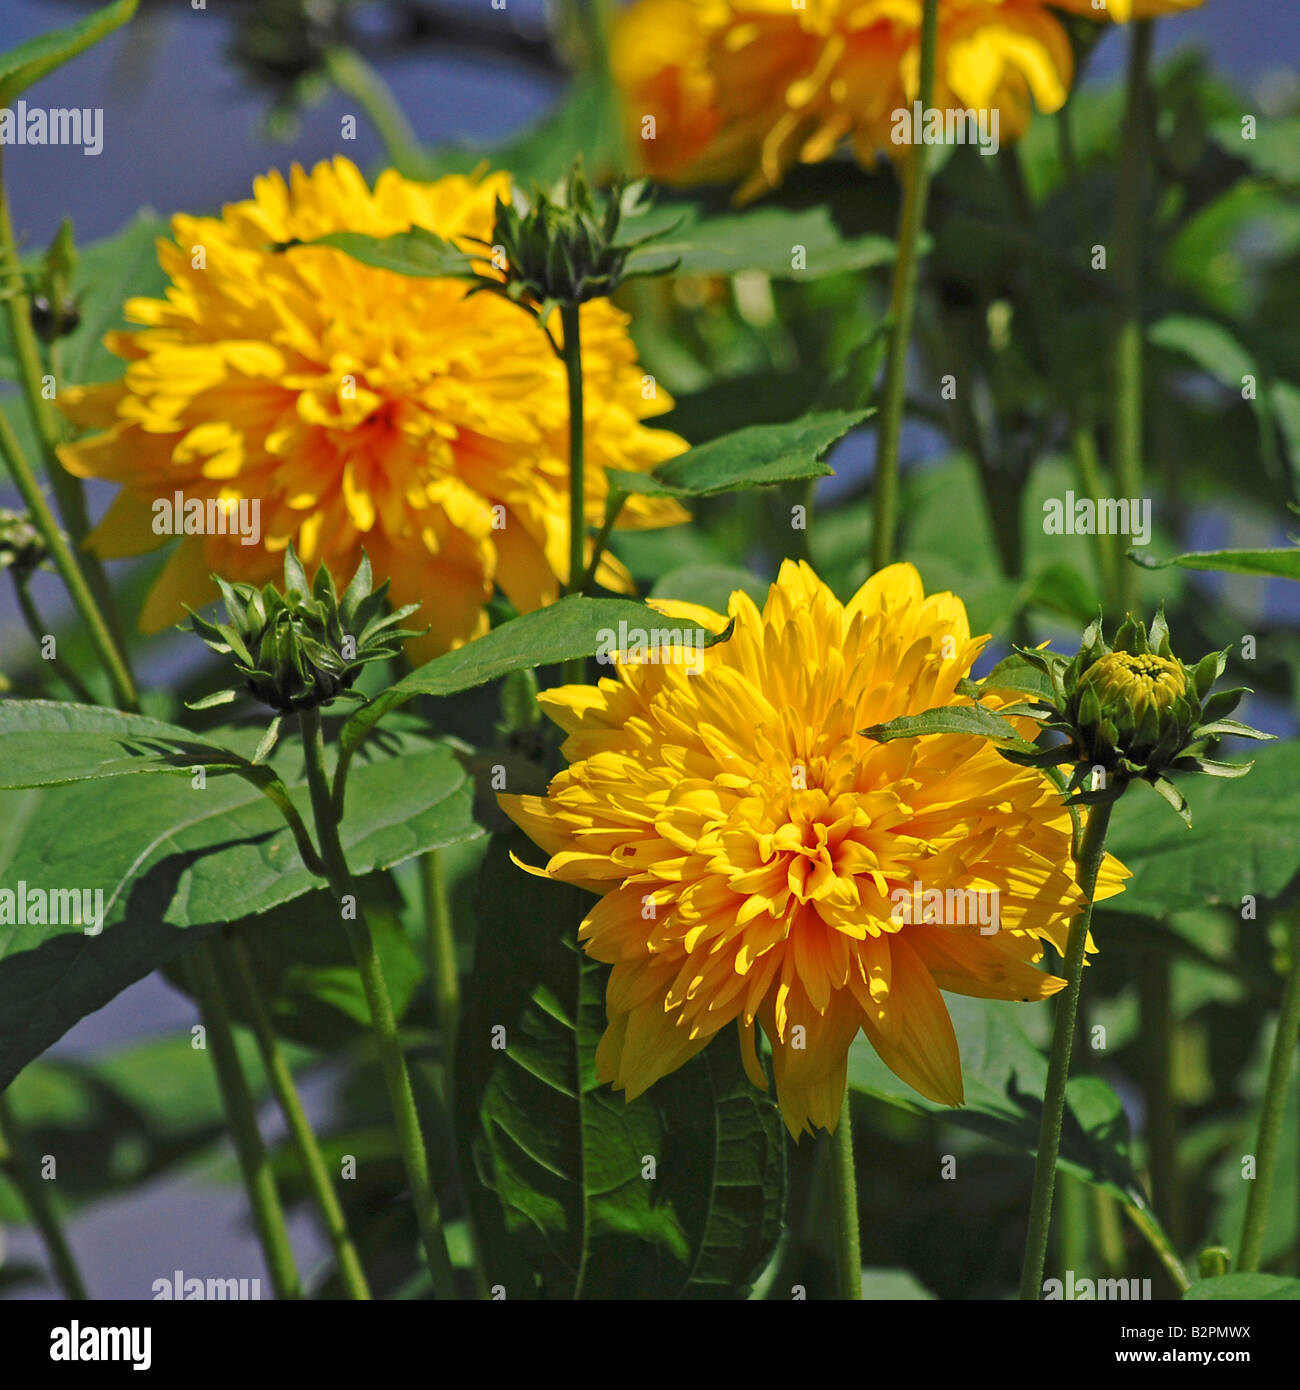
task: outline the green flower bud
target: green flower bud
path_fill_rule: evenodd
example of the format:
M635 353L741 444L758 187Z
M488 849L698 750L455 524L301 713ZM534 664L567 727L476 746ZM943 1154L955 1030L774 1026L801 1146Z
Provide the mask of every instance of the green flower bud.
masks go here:
M648 211L644 181L628 186L616 184L602 201L591 191L580 160L573 165L564 183L549 192L535 188L531 200L517 193L512 202L496 202L492 249L505 255L504 280L484 275L477 276L477 288L504 294L515 302L536 308L543 322L556 305L575 305L612 294L621 282L639 275L663 273L677 264L674 257L659 258L651 265L630 266L634 252L673 229L665 226L633 240L619 240L624 218L640 216Z
M419 633L396 626L419 605L387 611L387 581L372 593L372 573L365 553L354 578L340 599L327 568L322 563L311 586L291 544L285 558L283 593L272 583L260 589L248 584L230 584L215 576L224 599L228 622L212 624L191 612L193 628L214 651L235 657L234 667L244 678L246 691L278 712L296 712L321 706L337 698L362 698L350 691L364 664L398 655L402 641ZM203 706L235 698L236 691L224 691L199 703Z
M1121 756L1135 763L1144 763L1173 731L1180 747L1194 726L1194 710L1187 700L1187 677L1180 662L1153 654L1139 654L1116 651L1102 658L1085 670L1079 682L1077 705L1078 727L1089 747L1098 753L1097 761L1109 765Z

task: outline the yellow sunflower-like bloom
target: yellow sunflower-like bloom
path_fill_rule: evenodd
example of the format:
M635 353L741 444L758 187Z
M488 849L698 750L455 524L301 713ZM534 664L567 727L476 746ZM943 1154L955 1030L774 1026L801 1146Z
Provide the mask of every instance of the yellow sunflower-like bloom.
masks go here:
M696 655L700 664L619 665L618 679L548 691L542 705L569 735L563 749L571 765L553 779L546 797L500 796L505 811L550 857L543 874L601 894L578 931L589 955L613 966L607 989L608 1028L597 1052L598 1075L634 1097L699 1051L724 1026L737 1020L749 1075L764 1086L754 1047L756 1022L771 1041L778 1098L789 1130L835 1126L843 1095L849 1046L861 1028L887 1065L925 1097L950 1105L964 1099L957 1041L940 990L1005 1000L1042 1000L1066 983L1036 967L1044 939L1063 952L1070 919L1082 906L1071 857L1070 818L1056 789L1041 773L1013 767L983 738L944 735L880 744L855 732L868 725L949 703L986 639L972 638L962 601L947 592L926 597L915 568L897 564L876 574L843 606L805 564L785 563L761 613L744 593L732 594L733 636ZM658 604L666 611L721 631L724 617L690 605ZM1098 898L1119 892L1127 870L1108 857L1098 880ZM956 910L931 911L934 889ZM998 907L976 921L975 900Z
M786 0L637 0L620 20L611 52L633 142L649 173L671 182L743 181L738 197L748 198L778 184L791 164L820 162L847 139L861 163L872 164L879 150L898 156L907 148L893 141L894 112L910 108L919 95L920 0L810 0L799 9ZM934 108L999 112L999 138L1021 134L1030 119L1031 101L1049 113L1063 105L1073 76L1073 53L1061 21L1039 0L941 0Z
M1204 0L1050 0L1058 8L1074 12L1099 21L1109 20L1123 24L1131 19L1147 19L1176 14L1200 7Z
M105 557L136 555L166 542L154 527L174 498L259 503L260 536L251 546L236 533L185 536L143 606L141 627L155 632L213 596L209 573L258 584L277 575L290 539L309 569L323 559L338 576L352 574L364 547L397 603L421 601L420 621L432 626L417 655L431 656L482 633L494 584L522 611L553 601L568 570L568 405L563 367L529 315L495 295L468 296L460 281L411 278L369 267L330 247L296 246L278 253L272 245L348 229L382 237L420 225L448 238L490 238L495 198L508 196L508 174L417 183L386 171L371 189L352 163L341 159L256 180L252 199L227 206L219 218L176 216L158 255L171 280L166 299L131 299L124 314L142 329L109 335L107 344L129 363L120 381L64 392L62 402L74 422L101 431L61 450L70 471L123 484L90 543ZM638 367L625 316L603 300L582 307L583 364L586 392L586 507L593 524L603 519L607 467L643 471L686 448L680 437L642 423L673 404ZM659 526L686 519L677 503L632 498L621 515L626 526ZM607 559L598 576L610 588L629 589L627 572Z

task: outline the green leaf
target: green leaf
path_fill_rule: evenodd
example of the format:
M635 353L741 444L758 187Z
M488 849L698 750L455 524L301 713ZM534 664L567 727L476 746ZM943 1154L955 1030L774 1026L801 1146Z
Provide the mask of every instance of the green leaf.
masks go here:
M1248 777L1230 780L1192 775L1178 778L1178 789L1186 794L1195 822L1190 830L1172 818L1154 814L1145 788L1135 785L1120 798L1112 814L1107 849L1134 873L1123 893L1110 901L1117 911L1158 918L1207 903L1227 904L1239 911L1244 895L1271 900L1279 897L1300 871L1300 744L1291 741L1265 744L1253 753L1256 764ZM1108 902L1101 902L1096 911L1105 913Z
M1161 561L1142 551L1131 550L1128 557L1148 569L1159 569L1175 566L1187 569L1251 575L1273 576L1300 581L1300 548L1257 549L1234 549L1205 552L1190 552Z
M123 777L108 781L0 794L0 888L13 895L7 910L16 915L17 889L102 891L103 923L97 936L76 925L6 921L0 935L0 1087L76 1022L231 918L265 912L320 885L301 863L292 834L271 801L240 778L215 778L199 789L188 779ZM407 733L393 736L384 757L353 768L341 837L349 865L357 877L482 833L473 816L473 785L452 747ZM297 747L282 747L272 761L300 812L307 816L309 800Z
M698 204L663 203L624 225L629 238L679 222L677 229L632 259L633 265L678 263L676 273L709 275L759 272L777 279L809 281L835 274L871 269L892 263L897 250L891 239L877 234L847 235L836 223L830 211L823 204L796 210L772 206L713 216L704 215Z
M592 898L568 886L534 881L521 888L522 872L507 860L507 843L527 851L529 843L518 835L494 841L482 870L476 968L459 1041L456 1087L456 1127L469 1203L484 1250L488 1284L504 1284L508 1297L663 1298L743 1297L770 1257L781 1228L784 1181L783 1131L776 1105L745 1076L734 1029L728 1028L689 1063L631 1102L595 1080L595 1051L605 1025L604 968L588 959L576 943L576 929ZM527 893L529 912L519 912L521 890ZM646 1176L645 1158L655 1159L654 1177Z
M979 685L986 690L1010 691L1050 703L1054 702L1055 696L1049 674L1038 664L1016 652L996 664Z
M0 700L0 790L50 786L142 773L190 773L195 766L228 767L241 760L239 756L180 727L140 716L103 708L37 700Z
M859 732L865 736L883 743L905 738L942 734L974 735L1018 745L1026 744L1006 719L980 704L965 706L940 707L912 716L903 716L887 722L871 726Z
M422 227L416 226L404 232L385 237L378 237L355 232L339 232L326 235L302 244L332 247L369 266L407 276L419 278L467 277L473 270L472 259L453 244Z
M72 25L39 35L0 56L0 107L7 107L27 89L47 74L81 53L128 21L135 12L138 0L116 0Z
M645 474L608 469L609 482L624 492L651 495L703 497L723 492L832 475L834 471L820 459L828 448L872 414L872 410L815 412L788 423L750 426L694 447Z
M610 642L621 626L658 633L691 638L707 648L730 634L701 634L695 624L664 617L640 602L624 599L596 599L572 595L554 604L511 620L471 643L433 659L356 711L341 731L340 748L349 754L385 713L418 696L447 696L482 685L516 670L552 665L611 651Z
M1300 1279L1262 1273L1231 1273L1194 1282L1183 1296L1184 1301L1283 1301L1300 1300Z
M853 1088L895 1107L932 1115L1028 1154L1036 1153L1048 1061L1014 1016L1028 1005L944 995L959 1043L966 1100L961 1108L946 1107L921 1097L887 1068L864 1037L858 1037L849 1051L849 1083ZM1129 1152L1130 1134L1122 1104L1109 1085L1097 1077L1079 1076L1068 1082L1066 1115L1061 1139L1060 1166L1088 1182L1106 1188L1127 1205L1147 1205Z

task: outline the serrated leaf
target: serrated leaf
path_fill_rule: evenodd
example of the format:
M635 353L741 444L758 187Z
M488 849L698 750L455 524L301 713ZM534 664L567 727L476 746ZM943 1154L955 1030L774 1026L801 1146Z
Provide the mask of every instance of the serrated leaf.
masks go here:
M474 273L472 257L426 228L414 225L410 230L383 237L348 231L331 233L301 245L331 247L371 267L414 278L466 278Z
M980 704L964 706L939 707L916 715L900 717L859 731L862 735L883 743L905 738L945 734L973 735L1028 748L1034 747L1019 737L1012 725L1000 715Z
M596 599L572 595L552 605L517 617L463 647L433 659L356 711L341 731L340 748L349 754L385 713L418 696L445 696L471 689L517 670L558 664L572 659L589 657L608 649L606 634L619 632L621 626L678 635L690 634L706 647L728 636L701 633L696 624L667 618L641 603L624 599Z
M43 890L101 890L104 922L98 935L87 934L79 925L11 922L0 933L0 1087L82 1017L232 918L265 912L319 887L319 881L303 867L292 834L271 801L242 779L218 778L197 789L187 778L127 777L98 782L0 794L0 887L16 896L19 883ZM473 786L453 748L411 734L393 736L392 753L354 768L341 837L350 868L358 876L482 834L473 817ZM282 745L273 761L301 814L310 818L300 751Z
M482 870L476 968L457 1053L457 1135L469 1200L491 1283L503 1283L512 1297L741 1298L770 1256L780 1231L784 1181L783 1137L776 1104L745 1077L734 1029L728 1028L697 1057L632 1102L595 1081L595 1049L605 1026L604 968L586 957L576 942L577 925L593 898L565 885L530 883L527 916L518 911L520 870L507 859L507 843L528 852L528 842L518 835L495 840ZM653 1181L643 1174L646 1157L656 1160Z
M1233 549L1203 552L1191 552L1161 560L1139 551L1129 551L1129 557L1146 569L1160 569L1173 566L1186 569L1252 575L1273 576L1300 581L1300 548L1279 548L1275 549Z
M870 416L872 410L812 412L790 423L748 426L695 447L644 474L608 469L609 482L624 492L658 496L701 497L760 486L833 475L833 471L821 458L831 445Z

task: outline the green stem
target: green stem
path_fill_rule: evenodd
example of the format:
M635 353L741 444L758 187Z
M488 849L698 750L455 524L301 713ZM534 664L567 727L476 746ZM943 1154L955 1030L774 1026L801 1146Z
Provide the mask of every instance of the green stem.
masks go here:
M917 137L909 152L898 235L897 258L892 279L890 313L892 328L883 392L874 493L875 497L871 568L878 571L893 559L897 522L899 467L907 358L916 303L919 241L924 224L929 182L928 148ZM924 0L921 34L919 100L926 111L931 105L934 86L938 0Z
M270 1160L258 1128L255 1106L240 1063L226 1001L221 986L215 951L211 943L201 942L189 955L189 966L196 999L208 1035L223 1106L230 1128L272 1286L279 1299L299 1299L303 1294Z
M434 850L425 855L421 862L427 933L427 949L439 1024L442 1034L444 1071L451 1072L460 1007L460 993L453 924L448 896L442 851Z
M1125 1267L1125 1253L1122 1226L1120 1220L1119 1202L1103 1188L1093 1186L1090 1190L1095 1219L1094 1227L1099 1255L1103 1271L1109 1277L1122 1277Z
M1143 328L1141 312L1141 232L1146 151L1148 78L1154 31L1154 21L1144 20L1134 23L1129 63L1125 120L1117 188L1113 239L1120 303L1119 317L1113 347L1113 439L1115 484L1120 497L1139 498L1142 485L1143 413ZM1120 592L1125 608L1131 608L1136 596L1136 569L1131 564L1121 569Z
M1134 1226L1153 1249L1173 1281L1179 1294L1185 1293L1191 1282L1177 1254L1159 1223L1153 1219L1150 1211L1131 1202L1124 1203L1124 1211Z
M25 579L20 579L15 572L14 579L17 605L29 631L36 643L39 651L48 635L37 612ZM86 704L92 705L97 703L95 697L74 670L56 652L55 656L49 658L49 663L57 675L79 700Z
M455 1300L456 1287L416 1105L386 981L361 901L342 849L325 762L325 752L319 712L312 708L299 714L309 787L318 839L329 885L339 901L350 896L355 906L355 917L343 917L370 1012L375 1042L394 1118L395 1129L435 1290L440 1299Z
M562 353L568 389L569 423L569 579L563 590L565 594L580 592L583 586L586 567L585 469L583 373L581 355L580 305L565 304L560 307L563 342ZM580 658L564 664L564 677L566 684L583 683L587 664Z
M311 1190L319 1208L335 1255L343 1285L351 1299L368 1300L371 1296L366 1277L344 1213L313 1130L304 1109L291 1070L276 1037L258 985L246 944L239 935L231 935L227 942L229 956L242 989L265 1070Z
M1293 1056L1300 1036L1300 914L1292 918L1290 933L1290 961L1270 1061L1256 1148L1256 1176L1250 1188L1242 1230L1237 1268L1241 1272L1255 1272L1259 1267L1264 1232L1279 1153Z
M1069 1069L1077 1017L1086 944L1092 917L1095 883L1103 858L1112 802L1092 806L1083 835L1076 877L1086 904L1070 924L1065 963L1066 988L1058 995L1036 1161L1020 1294L1021 1300L1036 1300L1041 1297Z
M401 108L381 76L355 50L341 46L326 50L323 66L329 78L338 89L358 102L379 134L391 163L402 173L413 176L421 172L425 159L419 143Z
M1145 955L1139 974L1139 1041L1145 1072L1147 1155L1152 1204L1165 1220L1170 1238L1177 1249L1182 1243L1178 1218L1181 1212L1177 1158L1177 1109L1173 1086L1175 1020L1172 1001L1172 964L1168 956L1157 951Z
M850 1111L850 1095L846 1088L839 1120L831 1142L831 1159L835 1220L835 1260L837 1293L840 1300L861 1301L862 1287L859 1221Z
M51 558L79 614L87 626L92 642L108 676L116 700L120 708L129 711L138 710L138 699L129 669L91 592L85 575L78 564L4 414L0 411L0 454L6 458L12 479L32 520L42 535Z
M43 392L43 368L40 349L32 322L30 301L24 289L20 262L5 189L3 163L0 159L0 285L11 346L18 368L19 385L38 441L62 521L67 530L78 570L84 577L113 642L119 660L129 674L129 662L118 626L112 591L98 556L83 548L90 529L82 483L64 469L57 451L63 440L63 421ZM56 342L49 350L56 391L62 384Z
M70 1246L64 1234L61 1221L45 1180L39 1176L26 1151L19 1128L14 1121L4 1094L0 1091L0 1167L6 1170L18 1191L47 1249L56 1278L66 1299L85 1300L89 1297Z
M593 585L600 560L608 544L609 538L628 497L616 488L611 487L606 499L606 509L601 528L595 539L591 557L583 576L581 586L581 592L588 593Z

